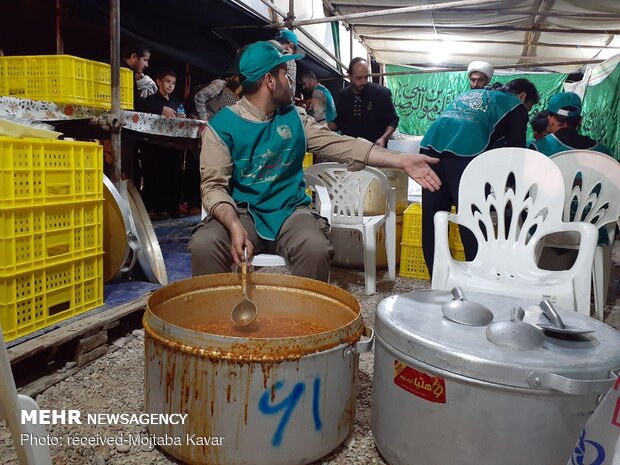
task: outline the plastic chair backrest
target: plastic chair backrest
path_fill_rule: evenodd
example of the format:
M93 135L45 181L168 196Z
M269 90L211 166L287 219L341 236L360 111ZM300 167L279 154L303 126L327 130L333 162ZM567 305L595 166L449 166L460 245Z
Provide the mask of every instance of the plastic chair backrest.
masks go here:
M458 211L459 223L471 230L478 240L478 252L471 265L494 270L498 273L512 274L515 269L536 267L535 247L540 240L560 223L564 199L564 185L561 171L549 158L535 151L519 148L502 148L486 152L472 160L462 175L459 188L459 206Z
M592 223L598 228L617 221L620 215L620 164L608 155L598 152L586 150L571 150L556 154L549 158L560 168L563 175L566 193L563 215L564 222L575 221L582 221Z
M346 224L362 224L364 215L364 200L373 179L377 181L381 190L385 193L387 199L391 187L385 174L375 168L367 167L359 171L348 171L346 165L337 163L319 163L306 168L305 173L320 180L329 192L331 203L331 225ZM386 215L388 209L386 199Z

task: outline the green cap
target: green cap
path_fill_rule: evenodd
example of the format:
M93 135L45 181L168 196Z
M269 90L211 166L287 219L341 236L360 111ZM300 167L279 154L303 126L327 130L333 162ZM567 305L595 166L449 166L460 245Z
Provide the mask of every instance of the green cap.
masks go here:
M570 92L562 92L552 96L549 100L547 110L551 113L557 114L563 116L570 117L579 116L581 113L582 105L581 98L576 93Z
M299 41L297 36L294 32L287 29L282 29L274 38L280 42L290 42L297 46L299 45Z
M288 61L302 58L304 54L284 54L269 42L257 42L248 46L242 53L239 60L239 72L246 78L240 83L244 86L249 85L259 80L275 67Z

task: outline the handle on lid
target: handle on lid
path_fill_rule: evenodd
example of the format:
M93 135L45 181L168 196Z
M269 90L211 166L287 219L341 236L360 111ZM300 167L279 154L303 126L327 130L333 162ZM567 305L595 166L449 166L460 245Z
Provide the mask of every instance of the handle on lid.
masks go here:
M528 383L531 387L553 389L567 394L578 395L605 394L611 388L616 380L617 376L614 372L610 372L611 377L607 379L595 380L585 380L568 378L554 373L546 373L532 372L527 376Z
M457 286L458 287L454 287L451 291L451 293L455 300L459 300L466 301L465 295L464 294L461 288Z
M552 303L546 299L545 299L540 302L539 306L543 312L545 316L549 319L552 325L557 328L564 329L565 326L560 316L557 311L554 307Z

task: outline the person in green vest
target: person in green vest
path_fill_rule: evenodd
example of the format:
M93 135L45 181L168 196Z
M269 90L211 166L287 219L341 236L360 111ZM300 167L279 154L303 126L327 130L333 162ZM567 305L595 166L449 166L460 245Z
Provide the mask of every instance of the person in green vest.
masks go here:
M420 144L420 152L439 159L439 163L432 167L442 182L441 188L433 192L423 190L422 195L422 246L426 264L432 276L434 256L434 216L437 211L450 211L452 205L458 207L458 193L461 175L471 160L479 154L496 147L525 147L529 111L539 100L537 89L531 82L525 79L514 79L498 90L476 89L465 92L448 105L438 119L429 127ZM459 228L467 260L473 260L477 251L477 243L473 234L465 228Z
M308 151L333 158L347 164L352 169L363 169L366 165L401 169L428 190L440 188L440 181L429 165L438 161L426 156L401 154L381 148L366 140L342 136L317 123L301 109L292 105L292 97L286 62L301 57L294 54L284 54L268 42L258 42L250 45L241 52L238 63L244 97L234 105L220 110L210 121L203 134L200 161L202 203L208 215L193 231L189 245L193 275L229 272L233 263L240 264L246 250L248 257L261 253L277 253L283 257L294 275L327 281L333 252L327 221L310 208L311 198L306 194L303 176L303 158Z
M578 129L582 120L581 114L582 106L581 98L576 93L570 92L562 92L552 96L549 100L547 111L548 111L548 130L549 134L543 138L533 142L530 146L531 149L536 150L548 156L564 151L578 149L582 149L591 150L611 155L611 151L606 147L589 137L578 133Z
M335 103L332 95L328 89L317 81L315 73L311 71L307 71L301 75L302 90L311 92L312 102L311 107L308 112L318 123L326 124L333 121L337 115Z

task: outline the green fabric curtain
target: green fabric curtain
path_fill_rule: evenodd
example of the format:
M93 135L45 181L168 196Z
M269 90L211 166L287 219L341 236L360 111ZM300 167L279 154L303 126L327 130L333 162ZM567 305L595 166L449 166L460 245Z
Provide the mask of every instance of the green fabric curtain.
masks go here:
M432 122L440 115L444 108L448 104L463 92L469 89L469 81L465 72L448 72L394 76L387 76L387 86L392 91L393 101L400 119L399 128L400 132L415 135L423 135ZM505 83L513 79L525 78L533 82L539 91L540 101L532 110L530 116L544 109L550 96L562 90L562 86L567 76L566 74L515 74L495 76L491 82L498 82ZM411 69L388 64L387 72L407 71ZM532 138L531 129L528 125L528 138Z
M601 82L596 85L587 87L583 102L583 119L581 132L588 135L609 148L618 161L620 157L620 65L617 65L614 71Z

